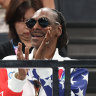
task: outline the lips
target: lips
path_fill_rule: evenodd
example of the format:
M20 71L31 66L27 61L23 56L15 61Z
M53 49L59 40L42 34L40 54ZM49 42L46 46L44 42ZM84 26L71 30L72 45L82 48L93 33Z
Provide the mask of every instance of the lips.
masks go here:
M34 37L44 37L45 35L45 33L43 32L31 32L31 36Z
M30 32L25 32L27 33L23 33L26 35L30 35Z

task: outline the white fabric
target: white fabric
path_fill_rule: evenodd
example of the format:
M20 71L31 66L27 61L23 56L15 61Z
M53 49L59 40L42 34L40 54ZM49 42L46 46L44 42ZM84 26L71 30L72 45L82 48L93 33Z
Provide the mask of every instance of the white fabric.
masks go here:
M20 80L15 78L15 74L14 73L12 79L8 80L8 88L12 90L14 92L21 92L25 83L26 83L26 79L24 80Z
M55 53L52 59L53 60L63 61L66 60L70 60L70 58L68 57L61 57L58 53L58 49L56 49ZM15 55L9 55L11 56L7 56L2 59L4 60L17 60L17 56ZM33 54L33 50L30 55L29 53L29 60L32 60ZM45 58L45 60L46 60L46 59Z
M22 96L35 96L35 94L34 85L33 85L27 80L24 86L23 87L23 92Z

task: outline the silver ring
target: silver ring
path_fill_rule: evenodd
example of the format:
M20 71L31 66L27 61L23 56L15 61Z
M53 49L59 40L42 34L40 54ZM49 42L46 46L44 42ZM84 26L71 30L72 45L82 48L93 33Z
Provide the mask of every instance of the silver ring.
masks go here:
M49 43L49 41L45 42L46 45L50 44Z

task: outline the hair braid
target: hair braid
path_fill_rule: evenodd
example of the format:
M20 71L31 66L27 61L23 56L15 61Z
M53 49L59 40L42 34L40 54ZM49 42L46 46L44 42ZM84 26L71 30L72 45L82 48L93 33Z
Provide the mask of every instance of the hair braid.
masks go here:
M62 48L67 46L68 42L68 35L67 34L65 20L63 14L55 9L52 9L57 15L56 21L60 23L62 27L62 34L59 38L57 44L57 46L59 50L62 49Z

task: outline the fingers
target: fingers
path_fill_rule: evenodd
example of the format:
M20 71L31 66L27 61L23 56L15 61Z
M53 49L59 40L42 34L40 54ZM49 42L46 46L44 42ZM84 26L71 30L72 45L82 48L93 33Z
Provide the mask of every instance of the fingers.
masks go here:
M22 52L22 43L19 42L18 45L18 50L21 54Z
M45 50L46 46L47 48L50 43L51 37L50 32L51 34L51 27L50 27L46 30L48 30L40 46L38 50L41 51L43 51L44 48ZM49 47L50 47L50 46L49 45Z
M23 60L24 59L22 49L22 43L19 42L18 45L17 56L17 60Z
M18 45L17 56L17 60L29 60L29 48L27 47L25 47L25 57L23 56L22 47L22 43L19 42Z
M16 79L24 80L26 77L28 70L28 69L23 68L19 68L18 71L19 71L16 77L18 78Z
M29 60L29 48L27 47L25 47L25 60Z
M43 39L44 44L48 45L50 42L50 38L52 37L51 34L52 36L51 31L51 29L50 26L45 36L44 41Z

